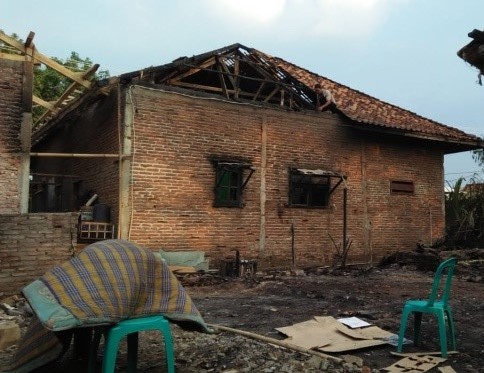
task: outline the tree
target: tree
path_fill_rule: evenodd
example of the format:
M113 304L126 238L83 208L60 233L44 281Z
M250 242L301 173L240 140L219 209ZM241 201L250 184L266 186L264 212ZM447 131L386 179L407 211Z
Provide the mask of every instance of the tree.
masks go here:
M449 191L445 196L446 233L447 243L453 246L466 247L482 247L484 244L484 189L478 187L475 191L463 189L464 178L459 178L453 186L449 185Z

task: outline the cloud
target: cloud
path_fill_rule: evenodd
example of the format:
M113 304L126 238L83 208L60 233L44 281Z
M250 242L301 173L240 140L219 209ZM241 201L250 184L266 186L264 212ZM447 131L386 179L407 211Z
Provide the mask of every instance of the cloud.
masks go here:
M224 17L244 19L258 22L262 24L273 21L281 15L286 5L286 0L216 0L212 3L216 4L216 11L219 15Z
M306 37L310 38L325 37L348 37L357 38L369 36L378 29L386 20L393 9L410 0L243 0L212 0L205 3L213 9L213 15L223 22L231 24L233 28L245 28L248 34L257 34L265 36L269 34L281 35L288 39Z

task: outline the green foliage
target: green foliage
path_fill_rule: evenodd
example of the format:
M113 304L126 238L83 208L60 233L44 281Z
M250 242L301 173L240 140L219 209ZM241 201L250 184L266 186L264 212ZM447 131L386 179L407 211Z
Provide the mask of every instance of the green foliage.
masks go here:
M478 163L478 165L483 167L484 169L484 149L476 149L478 150L474 150L472 156L474 160Z
M463 188L464 179L460 177L453 186L450 186L450 190L445 197L446 229L447 243L454 246L467 247L484 247L484 190L481 183L472 182L475 187L475 189Z
M56 71L45 66L43 65L35 68L34 75L34 94L46 101L54 101L59 98L72 82L71 80ZM52 57L53 60L62 65L75 72L82 72L88 70L93 64L90 58L81 58L77 52L72 51L70 57L65 60L64 61L56 57ZM109 77L109 72L106 70L101 70L93 76L97 80Z

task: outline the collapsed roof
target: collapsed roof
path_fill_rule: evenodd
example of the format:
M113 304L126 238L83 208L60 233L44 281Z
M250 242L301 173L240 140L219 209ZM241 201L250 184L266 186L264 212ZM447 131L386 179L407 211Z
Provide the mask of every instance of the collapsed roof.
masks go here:
M390 104L311 72L277 57L273 57L257 50L237 43L220 49L191 57L181 57L170 63L123 74L103 84L129 84L152 85L170 90L187 90L194 95L215 95L231 101L248 101L263 106L267 105L293 111L314 111L317 97L313 87L317 82L333 93L339 113L350 119L355 128L420 138L445 143L447 153L476 149L482 146L482 139L459 130L422 117L414 113ZM52 126L45 126L44 131Z

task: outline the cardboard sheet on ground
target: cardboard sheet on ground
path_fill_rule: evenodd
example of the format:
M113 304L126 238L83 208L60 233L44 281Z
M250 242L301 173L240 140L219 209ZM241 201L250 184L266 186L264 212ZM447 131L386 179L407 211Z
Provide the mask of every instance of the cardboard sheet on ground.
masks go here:
M427 371L433 368L442 362L443 362L447 359L438 357L425 355L427 356L411 357L406 357L402 359L388 367L382 369L391 373L422 373Z
M316 349L325 352L340 352L381 345L387 343L386 339L392 337L392 333L383 330L376 326L371 326L360 329L352 329L343 324L331 316L321 317L317 316L312 320L307 321L287 327L277 328L275 329L289 337L284 341L310 349Z
M309 320L286 327L277 328L275 329L289 337L285 341L298 346L308 349L312 349L329 344L332 341L327 337L323 326L315 320Z

